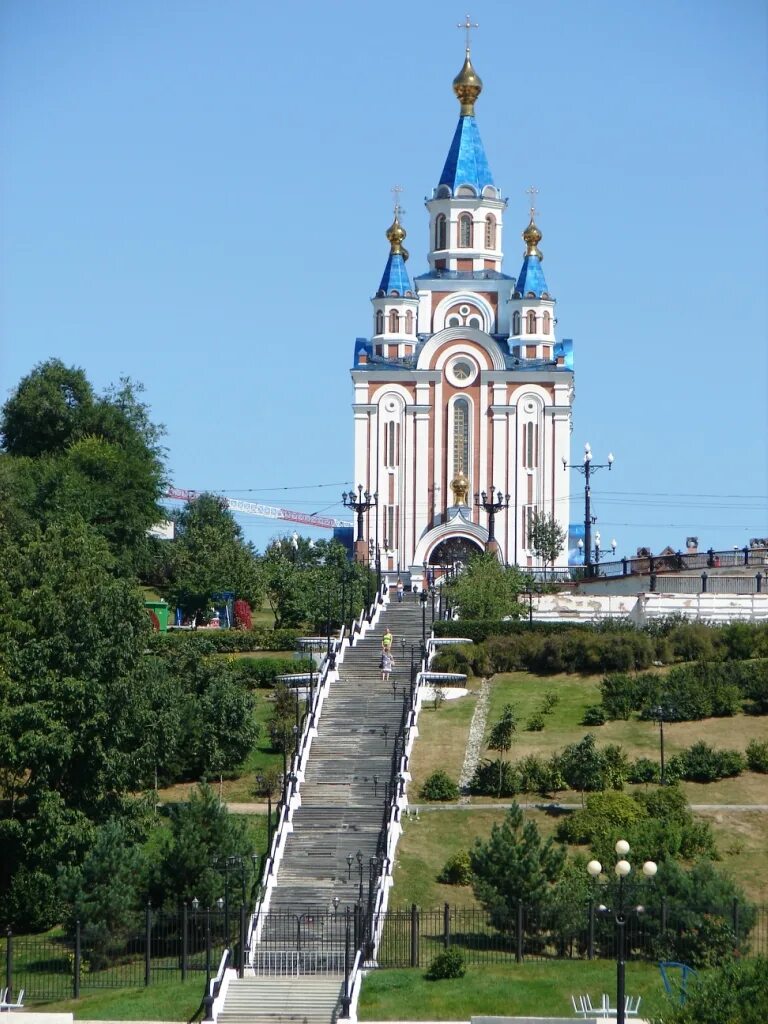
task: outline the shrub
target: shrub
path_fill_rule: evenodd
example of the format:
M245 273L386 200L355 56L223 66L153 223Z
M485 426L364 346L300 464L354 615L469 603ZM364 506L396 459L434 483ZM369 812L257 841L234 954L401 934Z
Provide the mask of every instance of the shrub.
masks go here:
M471 884L472 878L472 872L470 856L468 851L460 851L448 859L437 877L437 881L444 884L462 886Z
M700 741L670 759L669 766L672 774L687 781L704 782L712 782L723 778L737 776L744 770L745 760L742 754L734 750L717 750Z
M311 663L309 659L285 658L242 658L232 662L232 668L235 675L250 688L262 688L274 686L278 676L292 673L309 672Z
M528 755L518 761L515 765L518 774L520 791L527 793L539 793L548 789L549 775L546 763L540 758L535 755Z
M760 741L752 739L746 749L746 759L748 768L752 771L762 773L768 773L768 741Z
M237 653L258 650L276 651L293 649L300 632L294 629L270 629L263 627L257 627L249 630L237 629L174 631L155 634L148 638L147 646L152 653L163 655L174 655L180 651L193 651L199 653Z
M634 784L641 783L657 783L660 779L660 764L646 757L642 757L635 760L630 766L627 777L627 781Z
M437 769L425 780L420 792L421 797L426 800L446 802L458 799L459 793L457 785L447 774L443 769Z
M677 953L683 961L697 968L712 968L721 966L733 957L736 944L736 938L731 927L722 917L711 914L703 914L698 923L681 934L677 942Z
M599 726L605 724L606 718L602 705L594 705L585 709L584 713L582 717L581 724L587 726Z
M477 795L506 796L513 796L520 792L520 779L519 774L514 765L506 761L498 759L493 760L483 759L477 767L469 785L470 792Z
M250 631L252 627L252 611L249 603L243 599L237 599L234 604L234 616L236 627L240 629Z
M545 715L550 714L559 703L560 701L560 696L554 691L550 690L545 692L542 702L541 709L541 713Z
M664 1013L664 1024L721 1024L725 1021L743 1024L763 1024L768 1018L768 959L763 956L746 960L733 960L725 963L717 970L696 979L694 984L689 985L686 1001L679 1006L670 1006Z
M537 712L530 716L526 725L526 731L539 731L543 730L545 723L543 713Z
M465 976L465 961L462 953L457 948L449 948L437 955L431 962L425 975L426 979L432 981L459 978Z

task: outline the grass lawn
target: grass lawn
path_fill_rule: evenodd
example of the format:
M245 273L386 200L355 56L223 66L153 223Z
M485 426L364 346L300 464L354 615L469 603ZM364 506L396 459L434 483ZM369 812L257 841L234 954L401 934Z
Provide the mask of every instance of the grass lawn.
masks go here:
M411 762L412 780L409 787L412 801L418 801L420 789L426 778L438 768L444 769L452 779L458 780L464 760L467 737L471 720L476 706L475 694L479 688L479 681L475 680L469 682L473 689L471 695L444 702L436 711L432 703L426 701L422 706L418 721L419 737L415 745Z
M719 866L731 874L744 888L752 900L768 904L768 880L765 869L768 846L768 814L759 812L712 811L700 812L699 816L711 824L715 833L718 851L722 859Z
M498 1015L573 1016L570 994L589 994L593 1003L599 1002L602 993L609 993L614 1006L616 1001L616 967L612 961L560 961L477 967L468 967L464 978L431 982L425 980L423 971L416 969L391 969L371 972L364 980L359 1005L360 1020L466 1020L475 1015ZM668 1004L658 967L649 963L629 962L626 971L626 993L632 996L642 996L641 1017L661 1013Z
M201 972L183 983L179 981L153 985L145 988L109 989L84 993L79 1000L67 1000L55 1002L28 1004L39 1012L73 1012L75 1019L103 1020L188 1021L200 1005L203 996L205 977Z

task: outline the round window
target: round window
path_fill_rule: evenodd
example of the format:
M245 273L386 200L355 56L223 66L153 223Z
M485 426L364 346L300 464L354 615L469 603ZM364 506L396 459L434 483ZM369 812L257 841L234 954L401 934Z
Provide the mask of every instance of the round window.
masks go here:
M464 356L459 356L449 363L447 370L447 376L449 381L455 386L461 387L470 385L477 377L478 369L474 361Z
M459 311L462 316L467 316L470 312L470 307L465 304L459 307Z

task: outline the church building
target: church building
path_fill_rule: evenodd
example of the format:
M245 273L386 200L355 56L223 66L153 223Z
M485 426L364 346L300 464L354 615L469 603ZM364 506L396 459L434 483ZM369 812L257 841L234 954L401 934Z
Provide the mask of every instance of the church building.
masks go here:
M524 250L517 278L503 273L504 216L507 204L492 175L475 118L475 103L483 88L467 49L464 63L452 86L462 108L441 174L426 204L429 215L428 270L411 279L398 206L386 235L391 249L373 301L372 337L356 339L352 376L354 388L354 482L377 499L366 516L365 548L379 552L384 571L411 573L411 582L421 583L427 566L452 565L490 547L502 561L526 567L537 563L530 546L529 525L534 509L554 516L567 534L569 515L569 477L562 464L570 460L571 409L573 398L572 341L556 339L555 301L545 280L534 208L523 234ZM555 564L567 565L566 549Z

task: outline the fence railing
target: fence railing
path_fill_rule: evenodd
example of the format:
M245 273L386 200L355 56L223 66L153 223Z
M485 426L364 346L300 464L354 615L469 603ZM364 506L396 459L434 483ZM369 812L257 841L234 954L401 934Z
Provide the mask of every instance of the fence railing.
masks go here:
M194 910L186 908L178 914L147 909L133 925L122 932L92 938L88 925L77 922L73 930L63 934L16 935L10 929L0 936L0 977L4 970L3 986L9 988L9 996L24 989L26 1002L45 1002L78 997L83 993L101 989L143 987L172 981L194 979L201 985L209 981L225 949L235 945L241 949L243 940L235 912L231 916L224 910ZM231 923L235 932L231 937L226 934Z
M534 577L537 581L550 582L580 582L586 579L607 578L636 575L648 575L664 573L677 573L725 568L753 568L761 572L763 578L768 570L768 549L743 547L735 549L716 551L712 549L703 552L689 553L678 552L654 555L647 555L593 562L590 566L571 566L567 568L552 568L541 566L523 567L523 571Z

